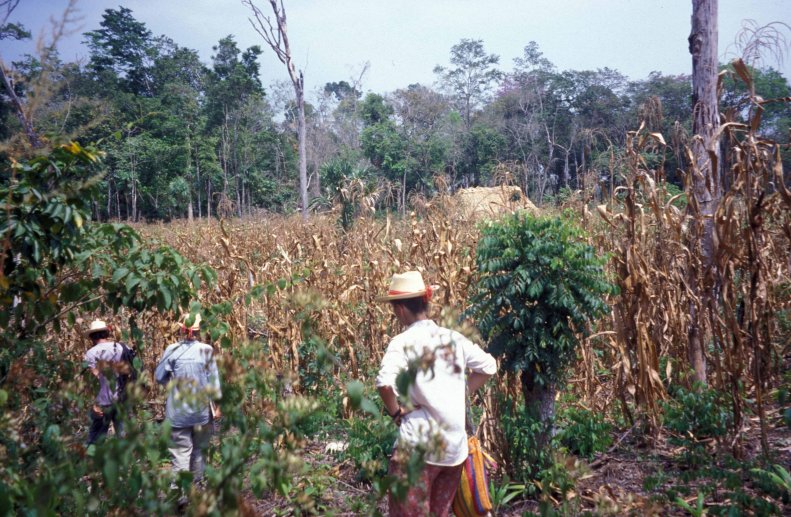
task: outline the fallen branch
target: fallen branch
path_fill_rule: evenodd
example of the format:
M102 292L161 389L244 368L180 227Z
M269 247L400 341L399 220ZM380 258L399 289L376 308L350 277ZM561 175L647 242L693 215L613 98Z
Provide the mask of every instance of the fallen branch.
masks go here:
M619 437L616 441L605 453L595 460L589 464L590 469L595 469L601 466L609 460L609 456L635 428L637 425L633 425Z

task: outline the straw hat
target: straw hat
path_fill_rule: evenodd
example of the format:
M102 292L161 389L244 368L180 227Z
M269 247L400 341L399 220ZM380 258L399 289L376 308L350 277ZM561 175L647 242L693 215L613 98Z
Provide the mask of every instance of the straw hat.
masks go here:
M109 331L110 327L102 320L95 320L91 322L91 323L87 331L86 330L86 335L90 337L92 334L103 331Z
M186 313L182 319L180 326L182 330L188 330L196 332L200 330L201 317L199 313L195 313L193 324L189 327L186 326L186 321L189 317L191 313Z
M426 285L419 271L410 271L400 274L394 274L391 281L387 294L376 298L376 301L381 302L421 297L425 297L429 300L433 291L439 288L439 286L433 285Z

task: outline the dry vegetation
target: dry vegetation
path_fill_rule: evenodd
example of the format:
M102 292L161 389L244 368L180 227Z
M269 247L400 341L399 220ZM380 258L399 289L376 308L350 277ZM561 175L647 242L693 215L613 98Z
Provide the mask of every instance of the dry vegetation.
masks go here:
M671 384L689 384L686 343L691 305L695 305L709 339L708 354L710 384L729 395L735 422L728 436L705 445L712 450L729 450L737 459L757 455L756 440L765 455L777 451L773 444L788 438L769 397L788 365L791 298L791 193L785 183L777 144L757 138L749 126L733 124L722 130L727 143L730 182L715 218L717 249L714 269L703 270L696 245L689 240L691 225L700 224L694 199L671 194L665 185L662 158L669 151L662 136L642 129L629 135L627 151L621 162L612 164L620 179L609 200L593 209L589 193L577 192L559 210L578 215L592 245L610 256L610 272L621 293L613 299L610 317L596 323L593 335L581 344L578 363L568 388L578 406L606 414L621 413L628 433L638 428L640 437L657 448L666 444L661 427L662 403ZM302 332L306 318L339 360L334 369L335 385L354 377L370 384L389 336L396 330L387 306L373 302L394 272L416 268L441 289L433 305L438 317L449 323L465 307L467 291L475 275L476 226L470 220L470 205L459 197L443 196L419 203L408 217L377 215L357 218L348 232L339 227L336 212L319 215L303 225L298 216L141 226L139 230L148 238L170 244L192 261L209 263L219 274L217 286L200 294L203 305L231 301L229 320L231 345L254 339L266 344L269 368L282 376L289 372L295 390L299 393ZM150 370L163 347L172 340L174 315L151 313L139 317L148 342L143 361ZM606 475L608 465L601 473L599 485L582 482L584 505L612 504L647 509L650 502L602 488L618 482ZM497 438L497 407L488 396L484 439L494 450L505 445ZM76 328L62 342L77 355L82 348ZM694 296L693 283L717 293L708 303ZM517 384L504 375L492 391L510 391ZM270 286L259 299L244 299L255 285ZM648 166L648 157L660 157L658 165ZM608 453L617 456L620 439ZM608 461L606 456L593 465L600 468ZM501 208L512 210L506 199Z

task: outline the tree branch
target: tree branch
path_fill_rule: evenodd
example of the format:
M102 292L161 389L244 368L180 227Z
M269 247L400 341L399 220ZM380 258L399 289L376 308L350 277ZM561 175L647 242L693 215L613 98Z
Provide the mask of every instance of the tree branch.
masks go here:
M1 58L0 59L0 77L6 90L8 96L14 108L14 112L28 139L32 147L37 149L43 146L42 142L36 133L29 118L27 117L22 103L16 93L12 82Z

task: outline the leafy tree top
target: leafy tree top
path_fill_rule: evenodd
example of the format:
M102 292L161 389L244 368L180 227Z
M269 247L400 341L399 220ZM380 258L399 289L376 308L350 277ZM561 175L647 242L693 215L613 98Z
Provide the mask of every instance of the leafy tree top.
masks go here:
M502 73L494 67L499 64L499 56L495 54L486 54L482 40L474 40L465 38L451 48L450 62L453 68L446 68L438 65L433 69L458 101L465 116L466 126L470 127L472 110L487 99L490 86L502 77Z
M121 78L121 83L129 92L139 94L151 94L151 78L147 75L155 52L151 32L145 24L135 19L131 10L120 6L118 10L110 9L105 10L100 23L101 29L85 33L86 43L91 53L89 66L98 77L109 72Z
M503 359L506 368L530 372L539 384L553 383L562 379L565 369L574 359L579 336L587 334L590 321L608 312L605 296L614 292L614 288L607 280L604 269L606 259L598 256L593 248L582 240L582 232L571 223L563 219L551 217L535 217L525 212L517 212L499 221L485 223L477 250L477 263L479 274L467 314L476 316L482 335L489 340L489 351Z

